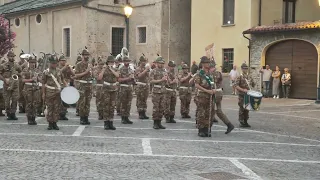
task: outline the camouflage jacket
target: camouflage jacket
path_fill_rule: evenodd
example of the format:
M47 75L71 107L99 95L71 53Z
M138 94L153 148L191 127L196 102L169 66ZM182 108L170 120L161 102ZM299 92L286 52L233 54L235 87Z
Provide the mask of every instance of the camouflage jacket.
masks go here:
M89 62L86 62L82 61L78 63L77 62L75 69L75 74L79 74L85 72L87 69L89 65ZM91 81L92 81L93 78L91 73L89 73L84 76L80 78L78 78L78 80Z
M164 68L160 69L158 68L156 68L152 70L150 74L150 81L156 80L160 80L161 79L167 74ZM164 82L156 83L152 83L154 84L153 93L165 93L166 91L165 86L167 82L165 80Z
M245 74L241 74L236 80L234 85L235 87L239 86L240 88L250 90L250 86L253 87L255 86L255 84L252 77L249 75ZM239 95L243 95L246 93L239 91L238 92Z
M222 73L218 71L214 71L213 73L212 71L211 77L213 80L215 84L215 88L218 89L222 88L222 82L223 80Z
M21 74L22 78L22 80L33 79L31 78L36 77L38 78L38 82L42 81L42 72L38 69L34 68L34 69L29 68L25 68L22 72ZM32 86L26 86L25 84L24 89L32 88Z
M119 71L120 71L119 76L119 78L126 78L130 77L130 74L131 76L134 72L133 73L129 66L128 67L124 66L122 67L121 67ZM133 83L133 81L129 80L130 81L122 82L121 83L121 84L125 84L132 85ZM110 72L111 74L111 71Z
M149 73L147 73L142 77L139 78L138 75L143 72L146 68L145 67L141 67L139 66L135 71L135 80L136 78L137 82L148 83L149 75Z
M173 71L171 71L167 70L168 78L170 81L174 81L172 80L177 79L176 74L173 69ZM177 83L171 84L167 83L166 86L166 88L175 89L177 89L178 84Z

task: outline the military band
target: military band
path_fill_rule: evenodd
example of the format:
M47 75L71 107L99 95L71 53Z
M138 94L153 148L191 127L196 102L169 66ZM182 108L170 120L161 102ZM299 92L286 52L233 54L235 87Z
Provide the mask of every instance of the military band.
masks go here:
M134 89L136 96L136 105L140 120L150 119L147 115L147 102L151 84L152 88L152 117L154 129L167 129L161 123L164 117L167 123L176 123L175 112L177 98L179 94L181 118L190 118L190 105L192 98L192 85L196 86L194 100L196 106L195 115L196 125L198 129L198 137L212 137L211 130L216 115L227 127L225 134L231 133L234 127L222 110L223 91L222 86L222 73L216 70L216 63L204 55L200 60L201 67L193 76L190 72L190 68L185 64L177 75L174 61L168 61L167 68L164 67L165 59L159 55L154 62L155 66L152 70L148 62L148 58L144 55L139 58L139 66L135 69L130 65L132 61L129 57L128 52L125 47L117 57L111 55L106 58L98 58L97 64L93 66L89 60L90 52L85 48L78 57L74 68L66 63L67 58L63 55L58 58L56 54L46 56L47 65L43 58L39 59L37 68L37 57L22 54L20 63L15 62L15 54L10 50L7 55L9 61L0 64L0 78L3 82L4 106L7 116L7 120L17 120L16 113L18 105L21 113L25 111L28 125L37 125L36 117L44 117L44 110L46 106L46 118L49 124L47 130L59 130L57 124L58 120L68 120L67 113L68 104L62 101L60 96L61 90L69 85L76 87L79 94L79 98L76 104L76 112L80 117L80 125L89 125L90 105L94 85L96 89L96 107L98 114L97 120L104 120L104 130L117 130L113 123L115 110L121 117L121 124L132 124L133 122L129 119ZM241 67L243 73L235 82L234 86L238 91L239 118L240 126L245 128L250 127L248 123L249 111L246 107L246 98L254 85L252 77L248 74L248 66L244 63Z

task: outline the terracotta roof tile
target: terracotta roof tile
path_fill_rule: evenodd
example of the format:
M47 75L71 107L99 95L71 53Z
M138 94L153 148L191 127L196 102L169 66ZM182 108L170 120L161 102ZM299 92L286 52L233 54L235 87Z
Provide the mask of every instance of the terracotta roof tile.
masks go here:
M254 34L259 33L276 32L291 31L295 31L311 29L320 29L320 21L312 21L314 22L309 21L307 22L299 22L295 23L281 24L270 26L257 26L249 29L243 32L245 34Z

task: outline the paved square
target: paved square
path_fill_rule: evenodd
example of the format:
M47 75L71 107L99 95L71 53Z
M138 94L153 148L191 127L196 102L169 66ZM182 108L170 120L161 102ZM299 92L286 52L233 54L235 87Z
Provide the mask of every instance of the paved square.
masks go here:
M251 129L243 129L237 128L229 135L224 134L226 127L221 123L214 125L212 138L198 138L194 119L181 119L178 100L176 111L177 124L163 124L168 128L164 130L152 130L152 120L138 120L134 98L130 117L134 124L130 125L124 125L120 123L120 117L116 116L115 124L117 131L107 131L103 129L103 121L98 121L94 100L91 107L92 111L90 116L91 126L85 126L79 125L79 118L75 116L75 109L69 109L69 121L62 121L58 123L60 131L46 131L47 124L45 118L37 118L38 126L28 126L24 114L19 114L19 121L8 121L0 117L0 150L1 168L0 179L141 179L164 179L183 180L228 179L234 177L240 179L273 179L303 180L310 179L320 179L320 106L314 105L313 101L301 100L263 99L261 110L257 112L250 112L250 119ZM223 109L233 124L238 127L237 116L237 98L233 96L224 97ZM152 104L149 99L148 115L151 116ZM194 118L194 112L190 114ZM192 102L193 111L195 106Z

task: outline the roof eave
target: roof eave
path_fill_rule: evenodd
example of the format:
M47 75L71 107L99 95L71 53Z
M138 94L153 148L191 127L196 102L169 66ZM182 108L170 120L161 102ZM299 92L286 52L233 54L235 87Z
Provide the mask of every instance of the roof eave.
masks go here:
M290 32L305 31L319 30L320 28L320 27L316 28L310 28L300 29L296 29L280 30L269 30L255 31L251 31L249 30L243 31L243 34L262 34L273 33L286 32Z

